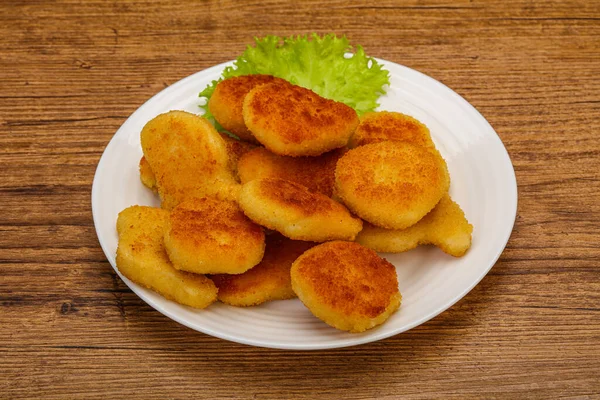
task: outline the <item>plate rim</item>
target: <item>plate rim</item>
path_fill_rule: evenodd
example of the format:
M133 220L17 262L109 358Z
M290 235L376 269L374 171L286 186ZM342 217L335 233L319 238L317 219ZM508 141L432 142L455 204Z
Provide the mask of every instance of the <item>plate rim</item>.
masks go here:
M134 283L122 275L118 268L111 262L109 249L99 230L99 184L99 175L108 157L109 150L117 144L115 138L121 129L127 126L144 106L155 101L168 91L172 91L192 80L198 75L222 69L233 64L233 60L218 64L196 72L177 81L163 89L148 99L135 110L121 125L113 135L104 149L96 167L92 183L91 200L92 215L97 238L107 260L113 269L125 284L145 303L168 318L195 331L201 332L208 335L233 342L258 347L291 350L318 350L348 347L379 341L407 331L428 321L452 307L478 285L495 265L505 249L514 229L518 208L518 186L513 164L510 155L496 131L482 114L462 96L440 81L412 68L394 62L373 57L377 62L390 65L408 70L433 83L447 93L451 94L453 98L474 113L477 118L489 127L495 134L488 137L496 141L499 149L508 162L507 170L513 196L509 199L512 206L512 215L506 216L510 221L500 241L502 245L497 249L488 266L480 271L479 276L466 286L450 300L415 321L398 329L339 341L334 343L300 343L296 344L278 343L271 340L263 341L234 336L206 327L198 328L184 318L167 310L161 303L157 303L147 297L142 291L142 287Z

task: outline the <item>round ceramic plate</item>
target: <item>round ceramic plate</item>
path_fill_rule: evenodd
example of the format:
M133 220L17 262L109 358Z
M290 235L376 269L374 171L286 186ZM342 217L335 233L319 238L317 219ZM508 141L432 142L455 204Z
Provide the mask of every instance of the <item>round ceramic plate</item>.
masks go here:
M219 76L227 63L204 70L175 83L152 98L131 115L116 133L106 148L97 168L92 191L93 218L100 243L108 259L123 281L142 299L162 314L197 331L228 340L251 345L287 349L322 349L355 345L379 340L408 330L432 318L447 309L468 293L490 270L502 252L510 236L516 215L517 193L515 174L509 157L501 141L489 123L464 99L440 82L409 68L379 59L388 70L391 78L389 90L380 100L380 110L397 111L413 116L429 127L435 144L447 162L451 178L450 196L459 204L474 227L472 248L461 258L454 258L434 247L424 246L402 254L382 254L396 266L403 301L399 310L383 325L361 334L352 334L336 330L314 317L299 300L274 301L255 307L239 308L217 303L202 311L177 304L132 282L120 274L116 267L115 256L118 241L115 225L118 213L130 205L160 206L157 197L140 182L138 164L141 157L140 132L145 123L161 113L171 110L184 110L200 114L198 93Z

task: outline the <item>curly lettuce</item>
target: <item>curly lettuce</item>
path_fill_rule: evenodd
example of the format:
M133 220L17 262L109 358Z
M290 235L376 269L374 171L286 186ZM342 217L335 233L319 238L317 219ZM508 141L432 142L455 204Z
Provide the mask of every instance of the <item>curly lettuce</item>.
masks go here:
M248 46L242 55L236 59L233 65L225 68L220 79L214 81L198 95L208 102L218 82L229 77L253 74L264 74L276 76L297 85L311 89L323 97L342 102L355 109L359 115L373 110L379 105L377 101L380 96L385 93L385 85L389 85L389 73L373 58L367 56L361 46L352 47L345 36L338 37L334 34L329 34L322 37L314 33L310 35L289 36L283 38L271 35L263 38L255 38L255 46ZM213 118L206 106L204 117Z

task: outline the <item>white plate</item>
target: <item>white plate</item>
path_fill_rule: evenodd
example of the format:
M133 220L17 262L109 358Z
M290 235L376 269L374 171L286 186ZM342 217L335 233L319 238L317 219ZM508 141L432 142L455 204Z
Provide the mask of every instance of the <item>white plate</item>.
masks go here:
M491 126L466 100L440 82L409 68L379 59L389 71L392 79L388 93L380 99L380 110L399 111L413 116L428 126L437 147L447 161L451 178L450 196L460 204L474 228L472 248L463 258L454 258L433 247L422 247L403 254L384 256L396 266L403 300L400 309L384 325L360 334L350 334L330 327L311 315L299 300L276 301L250 308L238 308L216 303L204 310L198 310L177 304L133 283L119 273L115 265L117 238L115 224L118 212L133 204L159 206L157 198L140 183L138 165L142 153L139 134L145 123L157 115L170 110L185 110L200 114L198 93L213 80L218 78L223 68L231 63L221 64L190 76L163 90L134 112L120 128L107 146L97 168L92 191L93 218L100 243L108 259L121 278L139 297L164 315L197 331L228 340L251 345L287 349L321 349L348 346L375 341L406 331L434 317L451 306L468 293L488 272L501 254L510 236L516 215L517 191L513 167L504 146Z

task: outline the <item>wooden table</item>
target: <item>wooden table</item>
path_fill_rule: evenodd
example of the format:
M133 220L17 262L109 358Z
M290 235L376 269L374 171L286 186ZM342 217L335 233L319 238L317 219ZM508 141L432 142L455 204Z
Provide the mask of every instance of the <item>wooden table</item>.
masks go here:
M190 2L68 0L62 1L2 1L0 11L0 398L294 398L318 399L417 398L600 398L600 3L596 1L373 1L368 5L338 1ZM445 83L477 107L496 129L512 158L519 186L519 209L514 232L500 260L480 284L454 307L416 329L376 343L332 351L298 352L263 349L231 343L187 329L156 312L134 295L114 273L97 241L91 214L90 191L96 165L109 140L125 119L149 97L185 76L238 56L253 37L272 33L287 35L312 32L346 34L371 55L409 66Z

